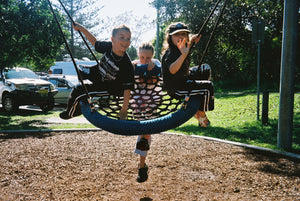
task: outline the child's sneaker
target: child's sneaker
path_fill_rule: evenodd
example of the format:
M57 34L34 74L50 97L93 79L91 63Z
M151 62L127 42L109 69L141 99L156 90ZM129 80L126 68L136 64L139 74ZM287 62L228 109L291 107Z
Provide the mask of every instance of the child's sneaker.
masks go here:
M149 144L147 139L143 138L141 138L140 141L138 141L136 145L136 149L138 149L142 151L148 151L150 148Z
M73 118L69 116L69 112L68 111L64 111L59 114L59 115L61 119L67 120Z
M204 117L200 117L198 118L199 126L200 127L209 127L210 125L210 121L209 120L205 115Z
M73 113L72 116L70 116L70 112L67 108L67 110L62 112L59 114L60 118L66 120L70 119L74 117L76 117L82 114L81 111L80 107L77 107Z
M145 166L143 168L139 168L138 171L138 173L137 182L141 183L146 181L148 178L148 167L145 163Z

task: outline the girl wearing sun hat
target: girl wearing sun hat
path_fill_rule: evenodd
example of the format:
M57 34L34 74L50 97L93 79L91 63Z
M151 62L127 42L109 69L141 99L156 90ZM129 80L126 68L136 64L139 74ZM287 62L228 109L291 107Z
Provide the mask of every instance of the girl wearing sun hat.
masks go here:
M196 35L189 36L191 31L188 29L187 25L181 22L176 22L169 25L166 31L166 39L164 43L164 51L162 59L162 70L164 86L165 90L173 97L181 99L185 96L189 94L194 94L199 92L204 89L209 89L209 96L208 98L211 103L209 108L204 107L206 100L201 102L203 102L194 117L198 119L199 126L204 127L208 127L210 124L210 122L206 116L205 111L213 109L214 96L213 95L213 84L209 81L211 78L211 70L209 64L204 64L190 68L190 49L193 43L199 42L201 35L198 36Z

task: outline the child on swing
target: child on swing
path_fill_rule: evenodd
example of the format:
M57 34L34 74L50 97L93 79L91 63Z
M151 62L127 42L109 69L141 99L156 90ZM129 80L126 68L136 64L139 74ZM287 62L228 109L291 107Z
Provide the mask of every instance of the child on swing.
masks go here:
M159 60L155 59L153 59L154 52L154 48L152 44L148 43L144 43L139 47L138 51L138 55L139 59L137 60L132 61L133 64L135 69L135 74L140 76L139 77L139 81L143 84L143 82L152 83L158 80L154 79L152 76L157 76L161 74L161 64ZM150 149L151 137L151 135L142 135L138 137L135 152L136 154L140 155L140 161L138 167L138 175L137 180L139 183L144 182L148 179L148 167L145 162L148 150ZM133 100L137 102L139 96L150 96L147 94L141 94L133 92ZM147 79L143 79L143 75L148 75L146 74L151 74L151 77ZM146 69L141 70L142 67L139 65L147 65ZM139 110L143 110L143 108L138 108ZM147 85L142 86L146 88Z
M122 107L119 113L119 119L126 119L127 115L127 111L129 103L131 90L134 88L134 75L133 66L129 57L126 51L130 45L131 41L131 29L125 25L121 25L114 28L112 32L111 41L98 41L86 28L76 22L73 26L74 29L83 33L91 44L94 46L96 51L103 54L99 67L98 65L90 69L90 73L82 73L93 83L89 84L84 84L89 92L106 91L108 95L111 94L123 96L124 100ZM68 101L66 110L59 114L62 119L69 119L73 117L81 115L81 110L79 104L79 99L86 97L86 95L83 86L79 84L71 91Z
M185 96L194 91L199 91L203 88L202 84L193 80L211 80L211 71L210 66L206 64L202 64L201 66L197 66L190 69L190 59L189 55L190 49L193 43L199 42L201 36L194 35L189 38L190 29L189 31L188 26L181 22L177 22L169 25L166 32L166 39L164 44L165 48L165 51L162 58L162 70L164 86L167 92L172 96L179 97L181 98ZM200 127L208 127L210 124L202 105L194 116L198 121ZM213 99L213 90L211 85L210 95L211 93Z

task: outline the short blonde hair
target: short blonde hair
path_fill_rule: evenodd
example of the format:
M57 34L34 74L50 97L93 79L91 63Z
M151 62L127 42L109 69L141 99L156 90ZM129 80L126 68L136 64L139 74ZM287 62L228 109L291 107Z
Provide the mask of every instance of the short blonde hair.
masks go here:
M144 43L140 45L139 50L139 51L144 50L151 50L153 55L154 53L154 48L152 44L150 43Z

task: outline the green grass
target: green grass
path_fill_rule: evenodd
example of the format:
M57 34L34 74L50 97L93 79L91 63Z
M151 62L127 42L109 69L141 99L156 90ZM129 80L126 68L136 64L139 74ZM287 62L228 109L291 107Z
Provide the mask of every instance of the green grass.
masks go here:
M249 144L272 149L277 149L278 116L279 110L279 93L270 93L269 104L269 121L267 125L263 125L261 122L256 120L257 111L256 106L256 101L257 97L255 93L251 94L218 94L215 98L215 110L206 113L211 122L211 127L205 128L199 128L197 120L193 118L181 126L169 131L193 135L199 135L212 137ZM0 117L0 130L50 129L88 128L96 128L89 124L45 124L45 120L51 117L58 117L59 111L52 111L45 113L38 111L19 110L15 115L10 115L4 114L1 110ZM295 94L294 107L293 135L292 152L300 154L300 93Z
M279 93L271 93L269 97L269 109L268 118L269 120L267 125L263 125L261 121L257 121L257 98L256 94L225 95L217 95L215 99L215 110L206 113L211 122L211 127L205 128L199 128L197 125L197 120L193 118L181 126L170 131L193 135L199 135L212 137L259 146L272 149L277 149L278 116L279 112ZM300 154L300 94L296 94L294 104L294 120L292 152ZM260 108L260 114L262 109Z
M78 124L62 123L50 123L52 124L45 123L48 118L55 117L59 117L59 115L60 111L52 111L45 113L41 111L20 109L14 114L6 114L1 111L0 116L1 121L0 122L0 130L29 130L50 129L61 129L82 128L95 128L93 125L89 124L82 123Z

